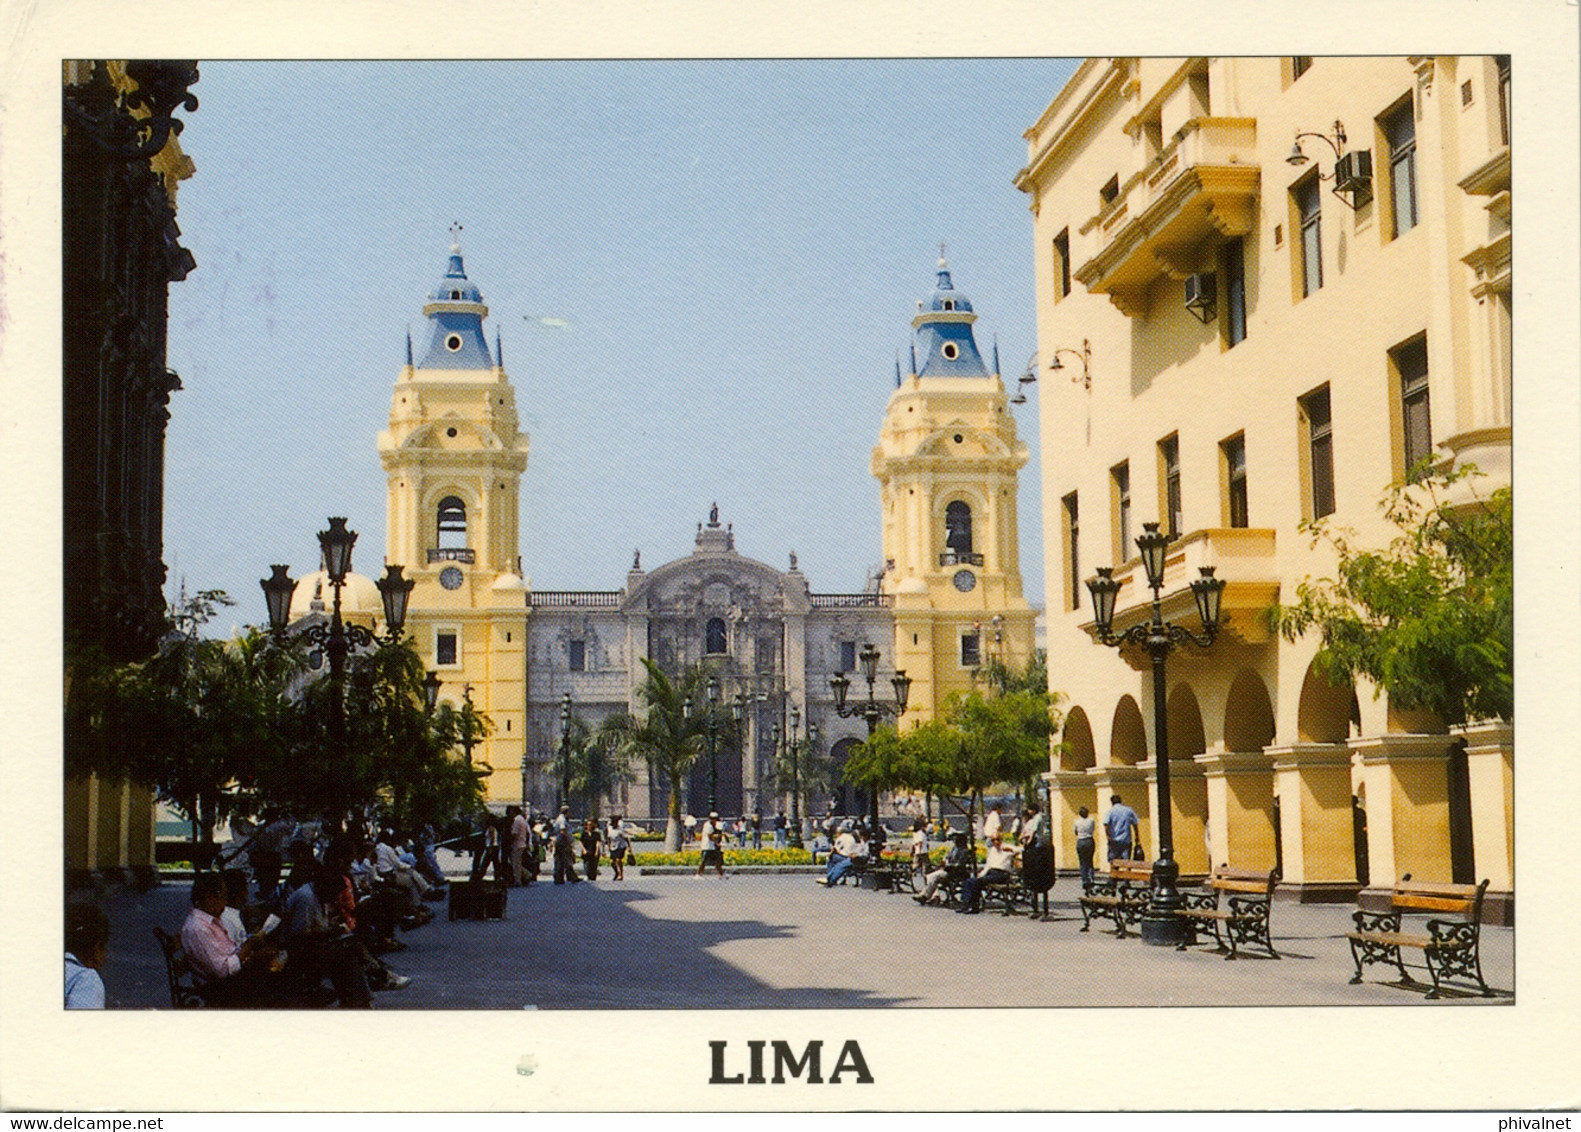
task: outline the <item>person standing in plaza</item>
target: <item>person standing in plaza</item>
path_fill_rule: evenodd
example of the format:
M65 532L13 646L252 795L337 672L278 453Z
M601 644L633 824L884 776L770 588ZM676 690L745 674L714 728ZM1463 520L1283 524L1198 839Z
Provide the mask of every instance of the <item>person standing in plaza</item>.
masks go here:
M509 806L507 812L510 820L507 850L507 883L513 886L525 883L523 861L529 838L529 828L527 819L520 806Z
M1056 880L1054 854L1051 840L1046 834L1046 825L1042 812L1030 805L1023 809L1019 838L1022 849L1022 884L1032 896L1031 916L1037 914L1038 897L1042 897L1042 913L1045 920L1049 915L1049 892Z
M1105 818L1104 824L1108 841L1108 861L1131 857L1139 822L1138 816L1132 808L1124 804L1119 793L1111 796L1111 807Z
M760 850L762 846L763 815L760 809L754 808L750 821L753 850Z
M701 877L709 866L714 867L718 876L723 878L723 846L725 838L724 826L717 812L711 811L701 829L702 849L700 862L695 876Z
M777 811L773 822L774 846L776 850L783 850L788 846L787 819L782 809Z
M575 873L573 853L573 842L569 822L569 806L562 805L559 814L553 824L554 884L578 883L579 879Z
M926 818L918 817L913 821L910 842L910 862L912 874L926 877L929 870L927 823Z
M584 821L579 838L586 879L592 881L597 879L603 840L594 818L590 817Z
M606 844L615 881L623 881L626 856L630 848L630 842L622 824L621 815L611 815L606 836Z
M991 842L993 838L1001 833L1003 822L1002 803L995 801L990 807L983 824L983 842Z
M1096 844L1095 839L1096 821L1090 815L1087 807L1080 806L1073 828L1080 871L1081 884L1084 891L1090 889L1095 879L1094 861Z

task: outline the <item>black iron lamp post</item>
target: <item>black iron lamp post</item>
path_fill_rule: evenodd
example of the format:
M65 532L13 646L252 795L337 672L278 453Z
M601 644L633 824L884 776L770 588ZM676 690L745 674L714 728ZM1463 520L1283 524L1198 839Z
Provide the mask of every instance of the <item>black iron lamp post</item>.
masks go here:
M562 733L560 746L562 767L562 788L559 805L569 805L570 754L569 739L571 716L571 696L568 690L562 697L560 714L562 725Z
M795 848L803 847L799 778L799 757L801 746L799 731L801 720L801 710L793 705L789 710L788 724L789 728L783 739L783 749L790 754L792 777L792 808L791 827L788 834L788 846ZM807 726L807 740L809 747L817 740L817 724L809 720ZM778 750L782 741L779 723L774 723L773 730L774 745Z
M473 732L474 709L471 694L474 687L470 684L465 684L463 690L463 705L461 710L462 722L462 742L469 769L472 765L473 761L472 751L476 741Z
M437 707L438 694L443 682L439 677L437 671L429 671L423 685L425 708L425 713L431 716Z
M342 590L351 571L351 559L357 533L346 528L346 517L329 517L329 529L318 533L324 567L334 594L329 626L318 624L306 627L300 635L327 653L330 667L332 706L331 742L337 755L344 755L346 740L344 685L347 658L350 650L398 640L404 627L410 595L416 580L404 578L402 565L387 565L385 575L376 582L382 601L386 630L383 636L357 624L347 625L342 618ZM271 633L278 640L283 639L290 619L290 605L295 586L287 565L272 564L270 577L259 582L265 596Z
M708 810L710 814L717 813L717 737L718 731L717 708L719 697L719 685L716 678L710 674L706 685L707 713L705 724L709 738L709 783ZM692 708L691 698L687 696L683 703L683 718L690 719Z
M1097 577L1086 582L1092 597L1098 640L1114 648L1137 643L1147 649L1152 665L1157 776L1159 851L1152 870L1152 899L1140 926L1144 942L1157 945L1177 945L1190 931L1190 926L1174 913L1184 905L1177 887L1179 868L1174 856L1167 733L1166 657L1177 644L1188 642L1204 649L1212 644L1219 630L1224 580L1215 578L1213 566L1199 567L1199 577L1190 583L1201 625L1201 634L1162 619L1161 602L1166 548L1170 538L1155 523L1144 523L1144 533L1136 538L1152 597L1151 618L1115 635L1112 630L1116 599L1121 583L1112 577L1113 567L1098 567Z
M901 669L891 678L895 699L894 704L878 701L874 692L880 651L870 643L865 643L859 655L859 665L867 686L867 699L865 703L845 704L851 679L842 672L829 677L834 696L836 713L842 718L861 716L866 723L869 739L873 735L879 722L887 716L894 716L897 720L906 711L911 681ZM871 791L870 819L871 824L870 835L877 837L879 827L878 788L875 784Z

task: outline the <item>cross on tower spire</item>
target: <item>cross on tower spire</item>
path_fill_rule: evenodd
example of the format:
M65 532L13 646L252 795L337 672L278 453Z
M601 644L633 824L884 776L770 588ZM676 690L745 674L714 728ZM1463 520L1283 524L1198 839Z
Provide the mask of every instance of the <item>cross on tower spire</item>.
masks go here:
M459 241L459 237L463 227L459 221L455 221L450 227L450 231L452 238L452 252L460 252Z
M941 241L940 245L939 266L941 268L947 267L946 252L946 243Z

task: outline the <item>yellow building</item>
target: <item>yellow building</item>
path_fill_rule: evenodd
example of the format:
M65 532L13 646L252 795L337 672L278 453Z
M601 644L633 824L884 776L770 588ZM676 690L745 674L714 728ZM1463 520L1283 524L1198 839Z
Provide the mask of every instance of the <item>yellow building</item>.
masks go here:
M1394 707L1370 686L1332 688L1311 667L1318 641L1271 639L1258 614L1333 566L1298 524L1322 516L1378 544L1390 537L1376 504L1419 458L1481 468L1480 493L1509 484L1511 366L1509 60L1499 57L1087 59L1028 132L1029 164L1017 177L1035 217L1050 684L1070 697L1062 750L1049 777L1063 808L1062 862L1075 862L1070 819L1082 804L1101 819L1114 792L1138 810L1155 853L1152 688L1146 660L1096 645L1085 580L1107 563L1121 582L1116 631L1142 618L1148 601L1133 539L1146 519L1172 532L1164 599L1166 616L1191 614L1188 579L1210 564L1226 582L1227 629L1209 650L1179 649L1170 657L1167 708L1176 857L1187 874L1221 863L1283 870L1285 889L1306 899L1343 898L1408 874L1423 882L1489 878L1491 906L1507 912L1513 901L1512 730L1502 721L1457 728Z
M464 695L493 722L493 734L473 751L473 758L494 768L487 792L490 799L517 799L521 790L526 688L526 593L518 550L519 480L528 460L528 437L519 431L514 392L500 358L498 337L491 355L481 324L489 312L477 287L467 279L459 246L452 245L447 271L423 308L430 325L429 344L415 362L409 338L407 363L395 383L388 429L379 435L378 446L388 483L387 562L402 565L414 582L406 628L427 664L444 681L439 698L458 706Z
M972 328L977 317L967 296L955 289L943 257L932 299L918 303L909 376L898 371L870 468L882 485L884 590L892 595L895 626L894 666L912 677L907 723L913 724L931 719L948 693L970 689L974 670L993 657L1018 668L1032 655L1035 612L1022 596L1017 519L1017 472L1028 460L1027 446L1018 440L995 356L992 373L979 353Z

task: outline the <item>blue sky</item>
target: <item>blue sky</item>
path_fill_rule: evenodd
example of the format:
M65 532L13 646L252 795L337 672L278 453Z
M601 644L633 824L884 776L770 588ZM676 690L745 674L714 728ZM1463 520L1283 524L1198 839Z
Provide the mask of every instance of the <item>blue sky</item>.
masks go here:
M1073 59L631 62L204 62L182 142L198 170L181 188L178 221L199 268L171 289L169 363L182 377L168 432L165 538L172 587L223 588L239 599L235 623L263 620L259 580L279 560L299 575L316 567L315 533L333 513L361 532L353 568L377 576L385 547L385 486L375 446L411 329L420 349L427 339L421 302L443 273L451 223L460 220L468 273L488 302L532 447L522 493L522 559L536 589L618 589L636 547L649 567L690 552L695 527L716 499L741 552L783 568L792 549L816 592L855 591L881 560L878 487L867 466L917 301L932 292L939 241L946 241L955 284L975 302L979 345L1012 383L1036 345L1030 212L1011 180L1027 156L1022 136L1075 67ZM1021 552L1028 599L1042 603L1035 396L1017 415L1034 457L1021 474Z

